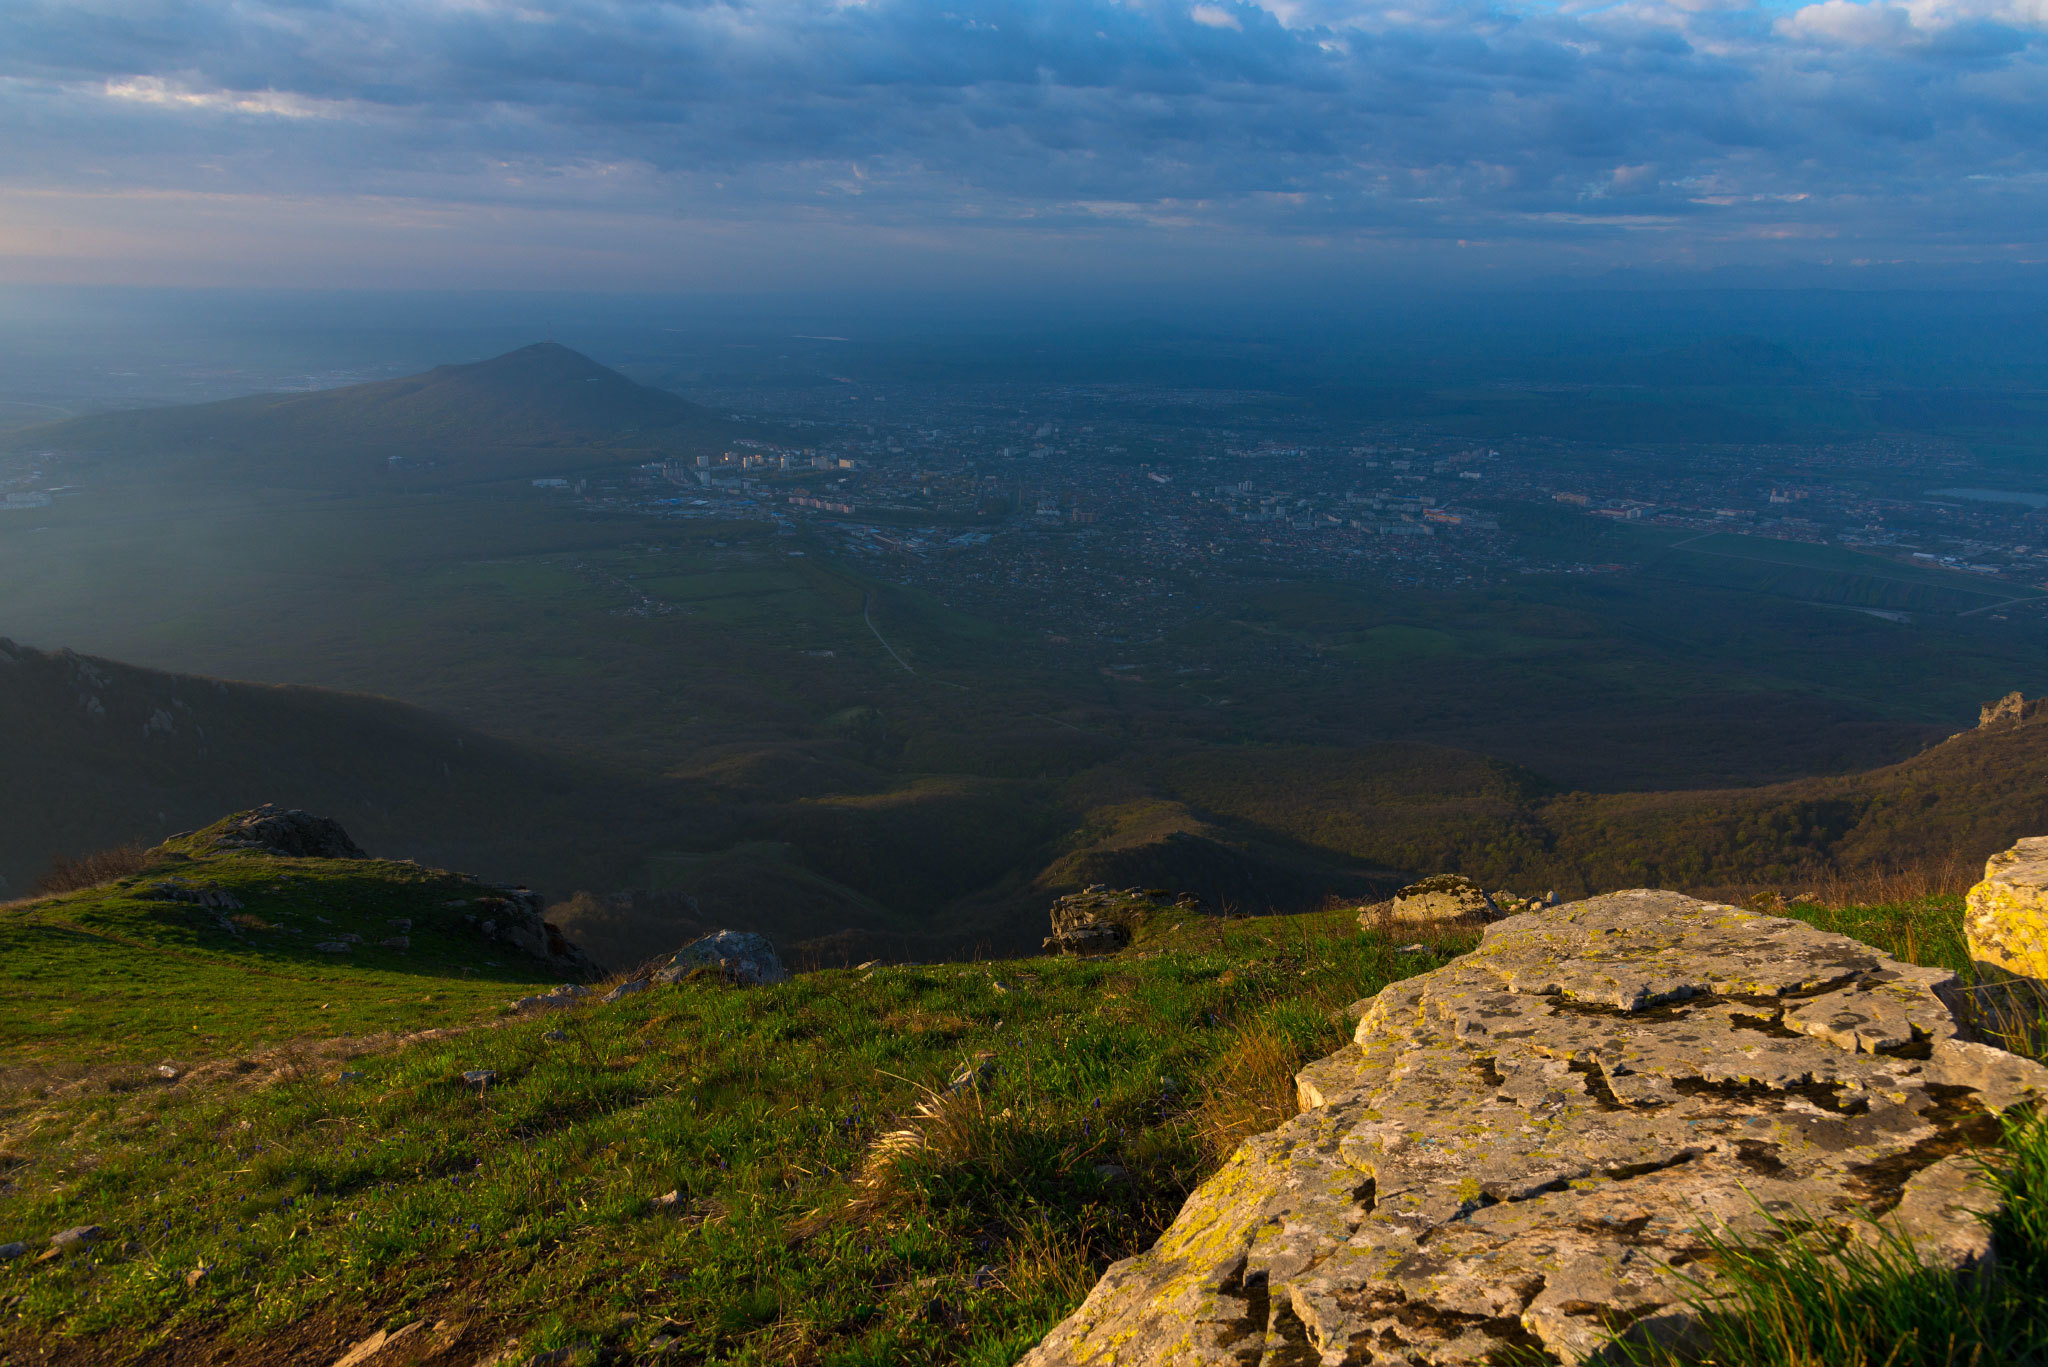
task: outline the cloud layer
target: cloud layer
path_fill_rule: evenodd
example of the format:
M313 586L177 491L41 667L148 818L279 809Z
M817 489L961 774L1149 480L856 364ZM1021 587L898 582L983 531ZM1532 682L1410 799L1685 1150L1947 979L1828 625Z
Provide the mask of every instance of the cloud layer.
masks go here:
M1829 0L1790 9L1719 0L1520 4L1468 0L1115 3L1110 0L809 1L800 0L13 0L0 25L0 250L15 272L175 273L169 262L276 268L347 260L353 272L463 269L480 284L550 261L593 283L722 274L765 285L794 259L841 270L933 252L975 262L1070 260L1101 272L1173 255L1224 271L1272 258L1544 265L2032 261L2048 254L2048 0Z

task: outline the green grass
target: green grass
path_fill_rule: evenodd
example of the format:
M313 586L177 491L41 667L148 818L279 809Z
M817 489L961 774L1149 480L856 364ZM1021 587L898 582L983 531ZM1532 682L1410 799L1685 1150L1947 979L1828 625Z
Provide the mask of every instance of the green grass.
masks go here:
M821 972L753 991L692 982L379 1050L337 1064L278 1071L270 1081L23 1088L8 1101L3 1159L12 1186L0 1238L41 1243L55 1229L96 1222L109 1232L90 1255L0 1264L0 1298L14 1305L0 1351L55 1344L95 1361L128 1361L176 1338L288 1357L421 1316L463 1318L479 1350L512 1333L530 1348L587 1343L637 1352L664 1335L693 1363L1007 1363L1073 1307L1107 1262L1145 1248L1237 1139L1292 1113L1292 1070L1347 1038L1346 1004L1441 958L1398 954L1345 913L1223 922L1172 911L1115 961L1034 960ZM259 967L389 984L390 969L369 962L330 969L233 946L250 959L238 992L184 956L165 956L159 972L234 1014L242 1034L320 1030L338 983L282 994ZM12 914L44 918L92 902L109 917L128 913L124 897L94 894ZM959 1070L986 1062L987 1080L926 1108ZM910 1127L919 1137L894 1159L873 1158L877 1136ZM248 860L250 891L306 864ZM101 1013L99 1027L124 1034L139 1017L126 1007ZM84 1027L42 1047L93 1055ZM93 948L70 943L78 983L92 981ZM462 984L421 975L412 985L452 996ZM482 1092L461 1079L478 1068L497 1074Z
M468 1023L548 984L546 969L509 946L487 940L447 902L491 896L473 880L405 863L287 859L235 854L158 862L151 870L102 887L0 909L0 1066L15 1069L213 1060L309 1036L339 1037ZM169 878L226 892L242 904L241 911L217 913L190 902L148 899L150 888ZM323 953L314 946L351 933L363 939L346 954ZM410 920L406 950L381 948L379 942L401 933L393 919Z

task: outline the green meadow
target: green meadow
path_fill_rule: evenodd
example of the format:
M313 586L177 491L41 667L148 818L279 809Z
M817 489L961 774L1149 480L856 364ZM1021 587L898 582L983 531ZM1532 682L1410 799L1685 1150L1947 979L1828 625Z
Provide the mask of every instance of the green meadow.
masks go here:
M7 970L0 1083L1 1236L30 1250L0 1265L0 1356L71 1363L331 1361L372 1332L406 1329L435 1352L560 1363L1009 1364L1075 1306L1108 1262L1144 1249L1241 1139L1294 1113L1292 1072L1347 1039L1356 1000L1472 946L1469 936L1426 933L1413 948L1361 929L1354 909L1235 920L1155 901L1132 948L1113 958L862 964L746 990L703 979L521 1015L506 1004L542 976L477 935L451 903L478 885L414 865L210 854L199 848L103 885L0 910ZM1714 1363L1794 1366L2032 1361L2048 1342L2038 1282L2048 1243L2048 1169L2039 1128L2018 1126L1997 1165L2013 1202L2001 1228L2001 1271L1959 1284L1895 1259L1810 1267L1771 1245L1727 1249L1745 1298L1716 1314ZM1922 962L1960 965L1959 901L1942 895L1874 905L1771 896L1760 901ZM322 956L288 928L372 934L396 915L413 922L409 949ZM229 890L244 904L229 932L206 909L137 896L169 875ZM98 1241L41 1257L51 1234L98 1224Z

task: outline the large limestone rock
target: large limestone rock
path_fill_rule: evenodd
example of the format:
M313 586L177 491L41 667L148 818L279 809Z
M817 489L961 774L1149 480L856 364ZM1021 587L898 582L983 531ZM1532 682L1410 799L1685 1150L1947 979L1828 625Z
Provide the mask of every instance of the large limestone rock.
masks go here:
M1864 1211L1897 1223L1932 1262L1961 1267L1988 1256L1987 1189L1974 1182L1968 1146L1996 1136L1995 1112L2048 1091L2048 1069L1960 1037L1950 973L1902 964L1844 936L1666 892L1633 890L1509 918L1490 926L1479 950L1366 1002L1353 1044L1304 1072L1300 1090L1313 1109L1247 1144L1195 1195L1151 1251L1113 1266L1083 1304L1024 1363L1257 1365L1478 1363L1508 1347L1537 1348L1571 1363L1605 1360L1613 1332L1674 1339L1692 1323L1682 1275L1714 1279L1699 1229L1756 1233L1771 1213L1868 1233Z
M1969 891L1966 901L1965 930L1971 957L1978 963L2048 986L2048 837L2030 837L1987 860L1984 879Z

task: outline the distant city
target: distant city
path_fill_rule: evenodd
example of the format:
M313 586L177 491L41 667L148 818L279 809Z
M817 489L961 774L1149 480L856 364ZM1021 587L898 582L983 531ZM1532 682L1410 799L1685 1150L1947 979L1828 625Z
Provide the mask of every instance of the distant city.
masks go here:
M1375 579L1437 589L1475 588L1533 574L1622 575L1640 555L1722 534L1841 548L2007 586L2015 606L2048 589L2048 496L1974 486L1976 461L1959 443L1887 436L1831 446L1674 444L1635 448L1526 436L1482 442L1421 427L1291 431L1284 420L1210 427L1151 415L1213 407L1235 419L1268 396L1235 392L1071 388L947 398L928 391L788 394L735 391L693 396L758 429L787 428L788 438L741 439L720 454L657 462L611 477L533 479L535 489L597 509L678 517L765 521L809 535L883 579L929 591L946 604L1060 634L1113 639L1157 632L1201 610L1197 595L1220 579ZM1645 533L1622 547L1601 533L1619 524Z

